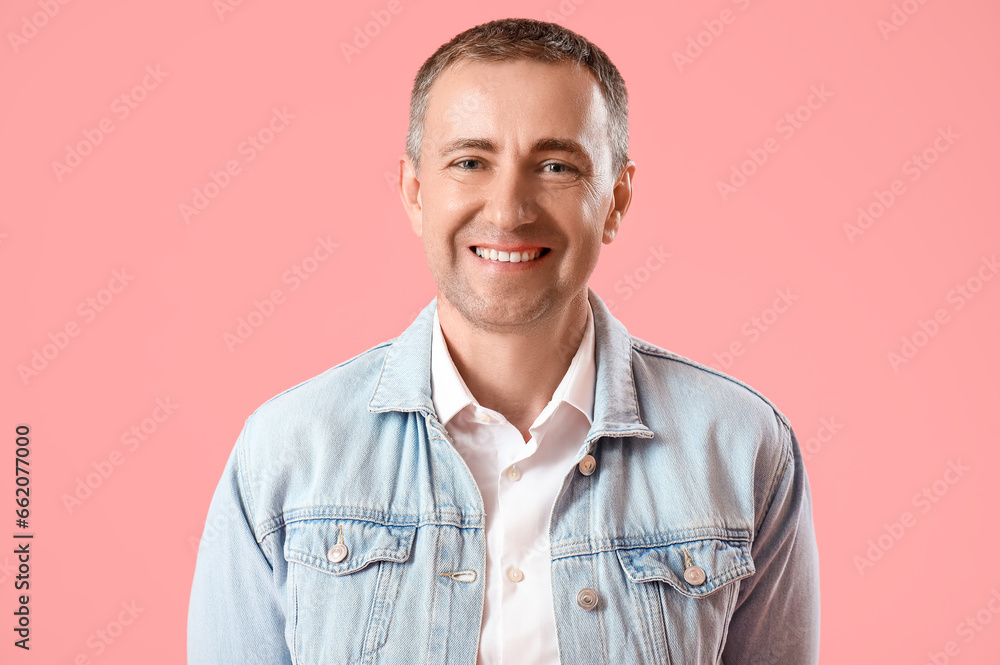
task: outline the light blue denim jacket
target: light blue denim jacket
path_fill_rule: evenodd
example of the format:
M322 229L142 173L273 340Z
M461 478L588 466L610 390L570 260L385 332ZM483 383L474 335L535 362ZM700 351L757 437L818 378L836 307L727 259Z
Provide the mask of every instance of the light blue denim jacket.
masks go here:
M247 418L213 497L199 549L188 614L188 663L195 664L475 664L484 599L485 525L483 502L475 481L434 412L430 389L430 355L435 298L402 334L270 399ZM576 464L568 470L550 516L553 603L562 664L737 664L806 665L817 663L819 628L818 562L808 481L797 440L786 418L760 394L736 380L631 336L595 293L588 289L595 323L597 378L593 424L576 460L592 454L597 470L585 476ZM688 576L684 572L697 565L705 573Z

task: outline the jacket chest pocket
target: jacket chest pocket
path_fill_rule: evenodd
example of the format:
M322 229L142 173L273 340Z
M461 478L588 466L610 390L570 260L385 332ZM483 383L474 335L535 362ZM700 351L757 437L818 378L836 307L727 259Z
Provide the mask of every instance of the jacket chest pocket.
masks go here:
M370 662L385 643L391 622L402 620L394 616L393 607L399 593L403 564L409 559L416 526L392 526L358 520L309 519L288 524L285 536L284 557L288 564L289 615L292 626L291 644L295 662L306 663L321 662L356 663Z
M721 657L729 622L734 611L739 587L738 580L753 574L755 570L747 539L706 538L668 544L663 546L617 549L617 557L629 582L637 611L644 612L653 634L653 641L665 651L663 658L674 665L716 665Z

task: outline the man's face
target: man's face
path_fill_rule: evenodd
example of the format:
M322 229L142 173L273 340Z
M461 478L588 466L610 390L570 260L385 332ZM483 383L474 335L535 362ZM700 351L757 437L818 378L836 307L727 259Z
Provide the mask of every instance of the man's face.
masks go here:
M555 64L523 60L498 63L463 61L447 69L437 78L430 92L420 156L419 176L414 176L407 160L401 162L401 188L414 231L420 236L439 294L471 323L484 330L512 332L545 321L546 315L557 313L582 294L597 263L602 242L611 242L629 202L634 164L630 163L623 174L612 173L607 109L596 80L587 68L567 63Z

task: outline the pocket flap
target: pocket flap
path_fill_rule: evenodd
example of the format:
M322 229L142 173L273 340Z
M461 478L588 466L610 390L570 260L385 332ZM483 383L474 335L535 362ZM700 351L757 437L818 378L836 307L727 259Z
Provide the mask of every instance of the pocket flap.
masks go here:
M344 575L358 571L377 561L403 562L408 559L416 530L416 526L391 526L359 520L308 519L288 524L284 549L284 556L287 561L300 563L334 575ZM331 548L338 544L338 537L342 532L347 554L339 561L329 555Z
M669 584L682 594L695 598L708 595L727 583L753 574L755 570L747 541L711 538L667 544L662 546L621 549L616 551L624 571L633 582L663 581ZM686 562L685 550L692 565L700 567L704 573L704 581L699 584L692 584L685 579Z

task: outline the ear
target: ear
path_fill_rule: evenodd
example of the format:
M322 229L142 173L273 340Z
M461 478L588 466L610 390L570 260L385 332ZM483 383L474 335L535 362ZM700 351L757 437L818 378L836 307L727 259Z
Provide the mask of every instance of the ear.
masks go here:
M412 228L418 237L422 237L422 205L420 193L420 184L416 170L408 156L404 153L400 157L398 166L399 170L399 189L402 202L405 210L410 219Z
M632 181L636 168L635 161L629 160L619 176L613 189L613 200L605 221L602 241L607 245L613 241L619 229L621 222L629 207L632 194Z

